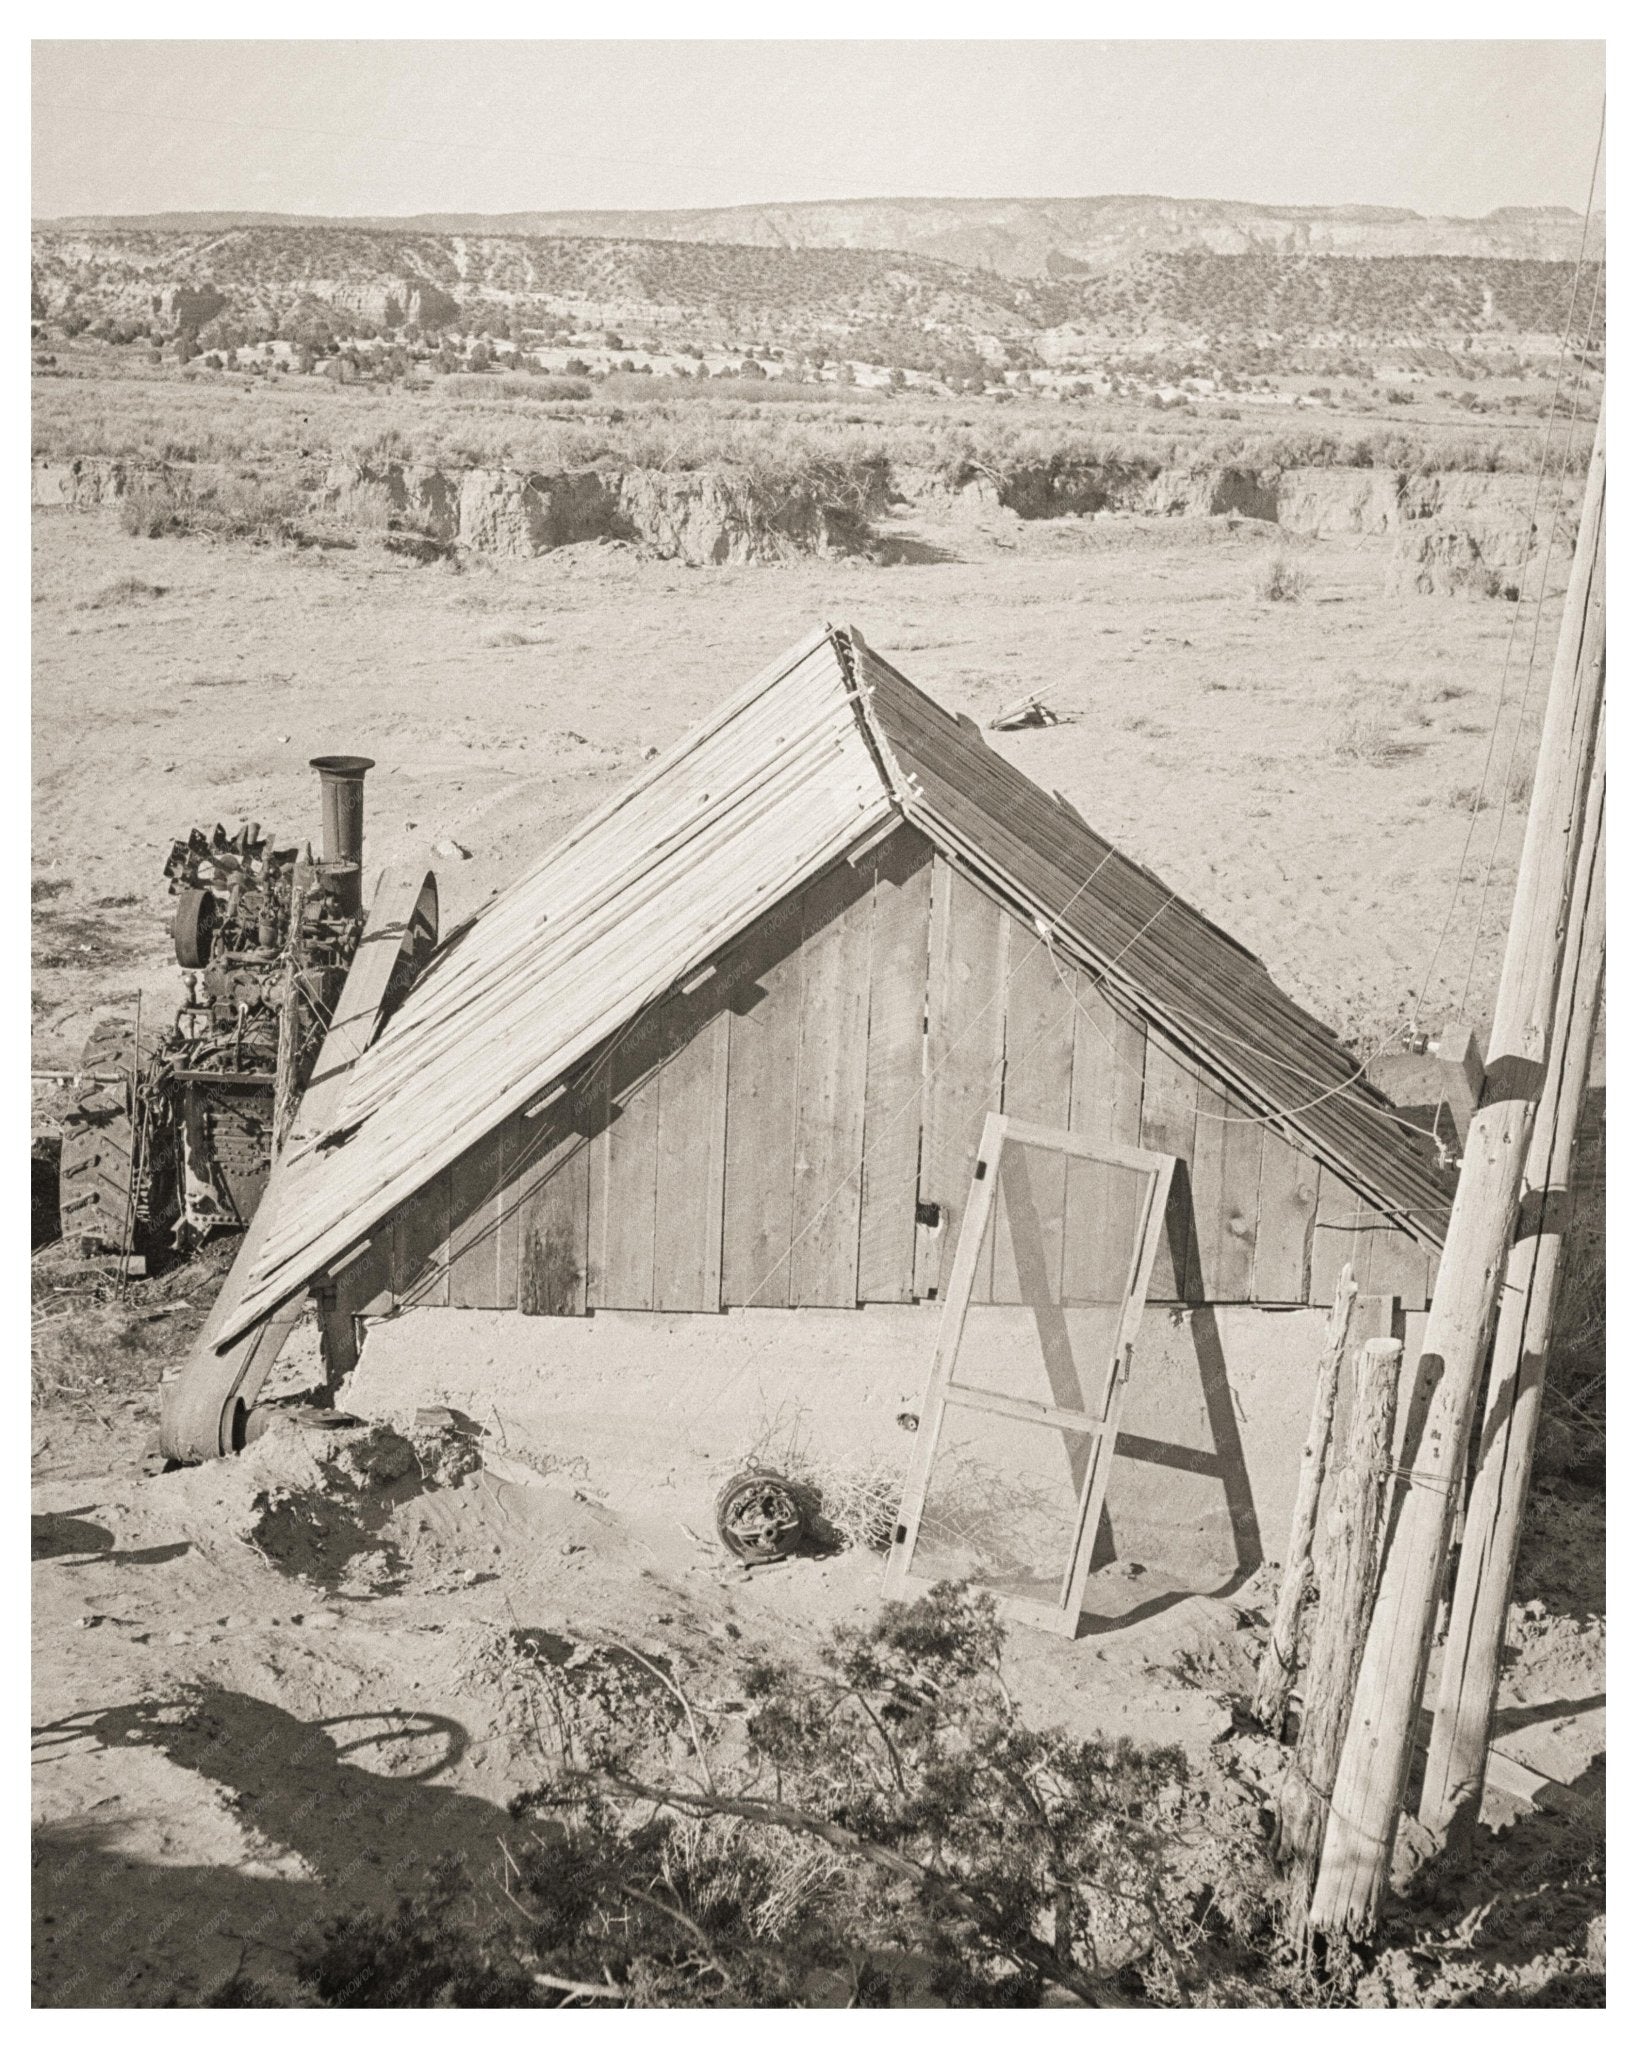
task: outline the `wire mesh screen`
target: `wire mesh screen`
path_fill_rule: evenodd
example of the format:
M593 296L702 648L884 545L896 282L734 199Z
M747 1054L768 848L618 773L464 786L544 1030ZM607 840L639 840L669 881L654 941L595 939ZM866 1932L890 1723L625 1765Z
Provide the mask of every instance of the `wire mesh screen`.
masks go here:
M1099 1410L1119 1334L1152 1179L1150 1172L1101 1160L1068 1155L1007 1135L1000 1151L989 1219L980 1245L973 1297L951 1373L951 1385L1007 1395L1076 1413Z
M1003 1596L1057 1606L1075 1553L1082 1496L1094 1440L1088 1434L1044 1429L1037 1423L950 1402L944 1409L915 1548L914 1568L921 1578L966 1580Z
M913 1570L922 1579L963 1578L1011 1600L1058 1609L1071 1595L1101 1423L1107 1412L1154 1182L1153 1168L1074 1154L1006 1133L992 1166L994 1181L967 1309L939 1408L913 1551Z

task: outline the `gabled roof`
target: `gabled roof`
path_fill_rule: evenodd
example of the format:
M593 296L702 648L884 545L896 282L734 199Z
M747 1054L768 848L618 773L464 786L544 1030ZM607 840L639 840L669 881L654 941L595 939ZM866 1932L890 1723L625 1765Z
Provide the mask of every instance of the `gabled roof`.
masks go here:
M850 646L864 717L876 734L903 811L936 845L1049 926L1054 948L1103 981L1109 994L1234 1090L1383 1211L1434 1244L1441 1242L1451 1188L1434 1168L1429 1138L1405 1125L1333 1034L1278 988L1260 961L987 746L973 723L950 716L853 635Z
M433 964L354 1067L331 1125L285 1155L275 1180L277 1208L217 1342L224 1346L337 1260L436 1174L516 1110L531 1104L614 1031L717 953L770 906L901 814L1000 899L1049 930L1054 951L1102 979L1110 996L1248 1100L1365 1197L1435 1244L1449 1199L1420 1136L1399 1124L1335 1038L1280 991L1253 957L989 749L971 722L952 718L845 629L823 627L782 657L506 889Z

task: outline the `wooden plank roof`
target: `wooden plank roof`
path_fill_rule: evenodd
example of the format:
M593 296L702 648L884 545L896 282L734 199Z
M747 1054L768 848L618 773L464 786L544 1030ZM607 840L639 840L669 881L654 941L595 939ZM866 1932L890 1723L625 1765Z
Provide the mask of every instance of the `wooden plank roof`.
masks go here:
M330 1122L288 1159L276 1214L217 1341L224 1346L364 1240L393 1210L513 1111L528 1105L779 900L901 813L1069 959L1101 978L1110 995L1231 1087L1372 1202L1433 1244L1440 1240L1449 1197L1422 1135L1399 1124L1335 1038L1280 991L1257 960L988 748L972 722L950 717L847 629L822 627L780 658L498 896L438 959L357 1062Z
M327 1130L315 1130L280 1175L279 1209L217 1341L224 1346L366 1237L383 1218L514 1111L528 1106L654 1000L702 965L765 910L893 818L893 803L851 703L851 686L834 637L822 627L782 657L552 849L537 867L502 892L430 967L354 1068Z
M1440 1243L1452 1191L1425 1133L1405 1125L1335 1036L1279 989L1259 960L990 748L974 723L947 714L852 633L845 642L862 709L902 809L939 847L1043 928L1053 949L1102 980L1108 994L1252 1103L1256 1111L1342 1176L1359 1194L1429 1243Z

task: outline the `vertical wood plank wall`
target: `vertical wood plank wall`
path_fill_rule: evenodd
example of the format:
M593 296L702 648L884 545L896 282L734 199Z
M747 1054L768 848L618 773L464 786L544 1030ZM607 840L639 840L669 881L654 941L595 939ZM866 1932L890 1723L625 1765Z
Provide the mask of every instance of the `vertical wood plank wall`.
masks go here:
M1426 1306L1433 1258L1161 1038L1112 1006L1092 978L1054 959L1037 936L903 826L855 865L839 863L758 920L691 991L666 997L596 1055L566 1093L532 1116L518 1112L403 1206L338 1281L339 1298L358 1313L417 1303L577 1315L598 1307L711 1312L730 1305L847 1305L934 1298L946 1283L984 1117L990 1110L1172 1154L1181 1160L1150 1298L1186 1302L1329 1303L1341 1264L1352 1261L1361 1290ZM1021 1296L1002 1197L975 1299L1010 1302ZM1063 1270L1072 1285L1076 1243L1100 1226L1091 1209L1066 1217Z

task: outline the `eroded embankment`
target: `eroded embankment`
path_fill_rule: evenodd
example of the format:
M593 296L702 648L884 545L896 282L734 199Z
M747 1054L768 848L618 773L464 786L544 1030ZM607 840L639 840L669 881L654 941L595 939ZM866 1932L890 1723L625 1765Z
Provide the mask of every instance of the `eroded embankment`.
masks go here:
M35 506L81 509L117 503L142 506L137 531L222 530L221 508L240 502L247 531L274 500L277 518L301 512L331 530L377 531L439 552L458 547L507 556L532 556L584 541L613 540L644 544L663 557L698 564L773 560L801 555L863 551L870 543L869 519L886 508L886 475L875 466L786 478L724 470L589 469L553 474L481 467L337 462L318 472L265 476L182 465L158 466L86 457L68 462L35 462L31 497Z
M1558 527L1556 551L1566 563L1579 491L1576 482L1538 492L1534 478L1505 472L1411 472L1382 468L1218 466L1162 468L1129 462L1048 461L937 471L870 462L781 476L725 468L681 471L611 466L550 473L492 467L337 460L302 474L265 479L182 464L164 468L103 458L34 462L31 493L35 506L85 508L142 496L144 504L205 506L228 491L273 490L333 529L376 531L432 553L461 548L528 558L585 541L625 541L690 564L776 560L804 555L873 552L876 522L893 505L1009 512L1025 520L1100 515L1237 518L1281 528L1294 536L1361 535L1390 539L1389 588L1515 596L1529 561ZM187 516L142 530L183 530Z

